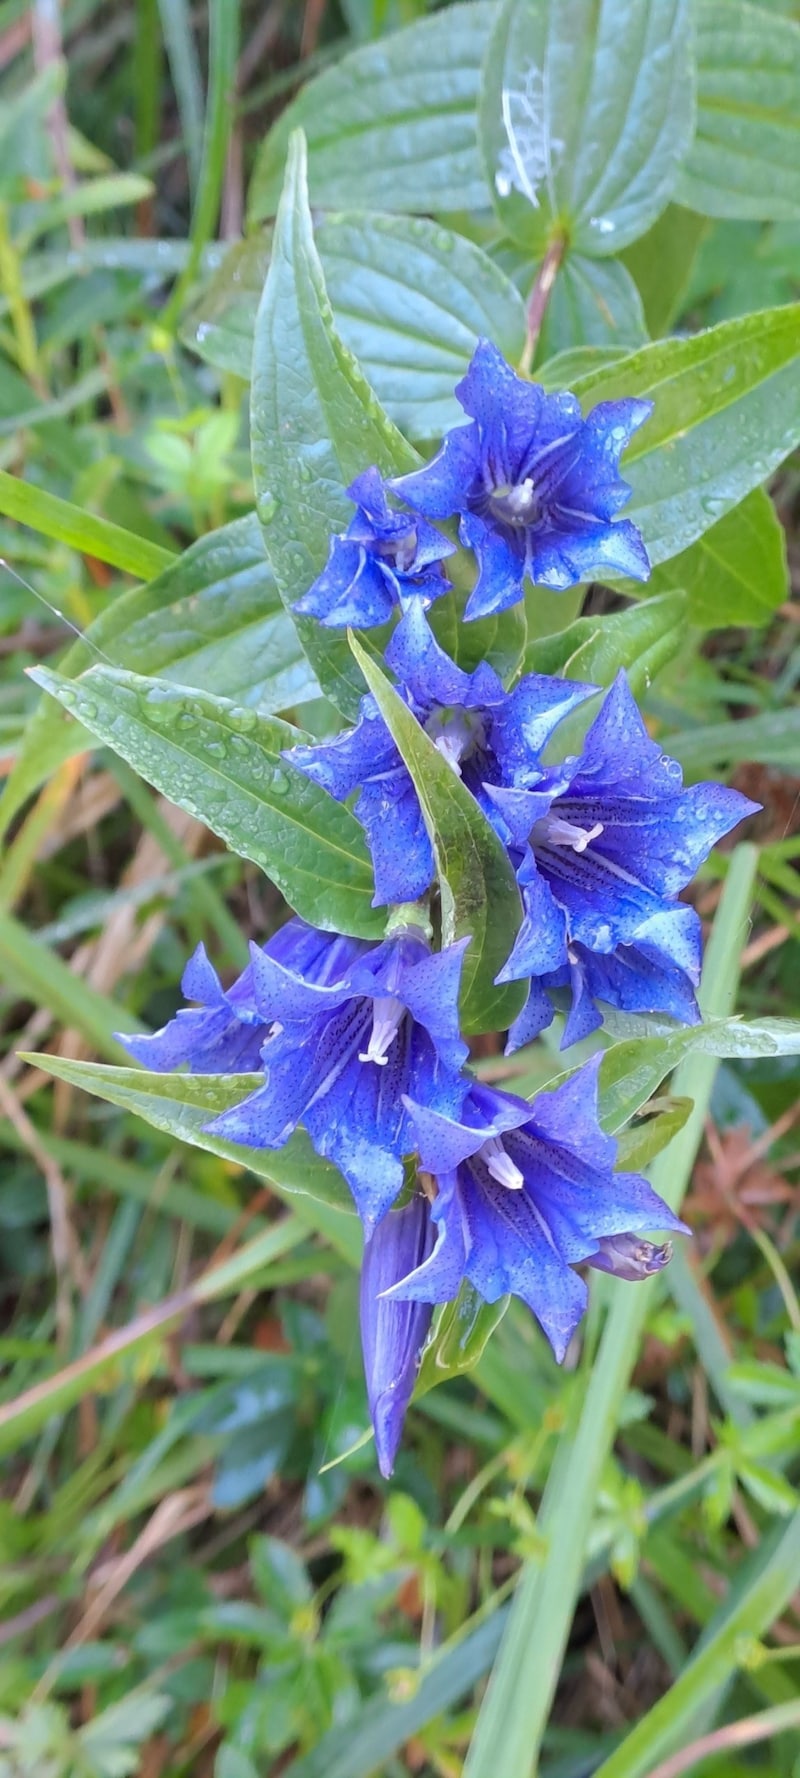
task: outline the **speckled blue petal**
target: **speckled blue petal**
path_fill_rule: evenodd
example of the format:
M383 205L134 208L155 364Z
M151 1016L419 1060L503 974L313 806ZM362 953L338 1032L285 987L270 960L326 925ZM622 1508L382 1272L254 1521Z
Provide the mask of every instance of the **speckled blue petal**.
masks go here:
M440 452L422 469L390 480L388 486L418 513L432 519L444 519L462 510L466 490L470 488L480 473L480 440L477 426L459 426L446 434Z
M519 601L523 591L526 558L524 538L513 541L483 516L467 512L460 519L459 532L462 543L474 552L478 567L477 579L465 607L464 616L467 622L498 614Z
M399 684L409 693L414 707L427 715L436 706L460 706L470 709L502 705L506 695L501 681L489 664L481 663L471 674L458 667L438 644L421 607L417 604L410 607L395 630L386 649L386 660Z
M524 916L509 957L496 979L498 983L522 980L529 976L543 976L560 967L567 957L567 924L564 910L555 897L549 884L538 868L532 852L528 850L516 874L522 895Z
M637 1254L627 1238L651 1229L684 1231L684 1226L641 1176L614 1172L617 1145L600 1127L597 1114L597 1077L600 1060L597 1056L554 1090L538 1094L532 1105L485 1087L473 1085L456 1117L433 1116L429 1107L411 1107L422 1164L437 1177L438 1192L430 1213L440 1232L432 1256L387 1293L393 1299L440 1301L453 1294L465 1276L489 1302L510 1291L529 1304L560 1360L586 1303L586 1288L571 1268L587 1260L627 1277L647 1276L647 1251Z
M223 987L201 944L185 966L181 987L186 998L200 1002L198 1007L181 1009L160 1031L150 1036L119 1036L133 1058L157 1072L171 1072L186 1064L193 1073L242 1073L259 1071L261 1051L272 1019L264 1015L257 1004L252 961L227 991ZM318 971L335 950L340 955L342 941L314 929L295 917L270 938L264 949L252 945L251 954L260 960L265 956L291 969Z
M294 608L300 615L312 617L326 627L338 628L350 625L361 628L373 627L388 621L397 602L397 587L390 570L366 549L365 545L345 537L335 537L331 540L329 558L325 568L305 594L295 602Z

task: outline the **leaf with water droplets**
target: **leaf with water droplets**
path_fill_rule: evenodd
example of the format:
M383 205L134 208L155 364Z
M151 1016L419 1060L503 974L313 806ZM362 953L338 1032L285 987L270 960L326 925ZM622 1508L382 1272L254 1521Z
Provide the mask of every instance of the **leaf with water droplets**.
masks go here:
M263 715L288 710L318 695L318 686L283 606L266 560L260 529L255 514L250 514L203 536L151 583L119 592L63 657L59 668L64 677L74 678L100 657L111 664L232 698L237 704L256 704ZM57 705L43 699L30 720L0 804L0 832L4 832L26 798L64 760L85 747L86 739L75 722L67 722Z
M598 7L597 0L509 0L499 11L485 60L480 108L480 134L489 185L505 228L524 244L542 251L555 234L563 233L573 250L598 258L616 254L650 226L667 203L692 136L694 121L690 0L641 0Z
M381 937L385 915L370 904L375 885L362 831L352 814L282 758L282 750L307 737L288 724L217 698L110 668L96 667L71 684L45 668L32 669L32 677L98 738L109 745L170 800L207 825L237 853L264 869L297 913L319 927L366 937Z
M287 610L311 585L326 563L331 534L345 531L354 509L344 490L359 473L374 464L386 475L413 469L418 457L383 411L358 364L337 333L314 240L307 193L305 143L300 131L292 139L284 189L275 226L272 256L256 320L251 399L252 456L257 509L263 527L266 552ZM347 717L355 714L364 689L342 633L326 629L313 619L296 617L297 632L325 692Z
M800 442L800 304L794 304L732 319L691 337L656 342L577 379L572 386L587 410L597 402L635 396L653 399L654 412L625 451L622 472L634 491L624 513L640 527L653 565L670 560L707 532L753 489L766 480Z

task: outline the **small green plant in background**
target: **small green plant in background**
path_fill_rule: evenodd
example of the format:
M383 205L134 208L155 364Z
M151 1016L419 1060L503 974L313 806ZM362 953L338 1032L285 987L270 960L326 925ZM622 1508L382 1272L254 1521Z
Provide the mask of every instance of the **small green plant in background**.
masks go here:
M60 8L0 9L10 49L0 100L0 546L12 572L2 580L0 952L4 1027L2 1277L9 1308L0 1432L9 1481L0 1519L7 1661L0 1682L0 1772L369 1778L370 1772L625 1778L695 1769L794 1778L800 1553L797 1507L796 1093L798 652L781 512L793 549L800 425L800 188L795 155L800 33L792 8L733 0L468 0L468 4L273 8L140 2L111 30L95 7ZM522 1174L504 1116L513 1102L573 1158L607 1153L694 1231L659 1278L636 1286L595 1274L585 1321L547 1319L544 1248L527 1295L566 1366L560 1370L527 1308L503 1238L491 1277L474 1221L461 1268L413 1308L378 1294L458 1238L452 1203L486 1189L512 1228ZM613 869L675 933L698 919L676 895L702 863L693 898L709 934L695 1017L690 954L658 933L630 964L645 919L591 943L575 884L605 856L616 814L589 806L574 765L623 672L647 726L619 731L636 806L651 759L692 785L736 776L681 874L643 884L641 832ZM347 995L376 1003L351 1064L417 1103L359 1159L368 1118L302 1088L309 1033L264 965L288 943L287 907L347 950ZM609 1159L581 1243L545 1221L562 1307L586 1258L631 1276L659 1269L651 1193L637 1223ZM563 688L550 729L521 728L526 759L504 754L489 716L531 685ZM445 1033L431 995L410 981L466 939ZM532 422L525 465L508 415L538 386L567 437ZM551 1102L584 1119L597 1057L600 1126L553 1131ZM455 1128L480 1129L482 1161L442 1159ZM597 409L596 455L572 482L580 426ZM741 844L708 850L753 805L765 805ZM384 941L409 977L363 978ZM363 753L352 781L335 774L358 718ZM491 366L476 409L458 401L478 365ZM361 1315L379 1469L357 1347ZM421 1031L435 1037L434 1088L420 1059ZM440 650L459 690L434 694ZM187 999L209 1011L174 1014L187 956ZM586 900L607 913L614 897L593 878ZM416 1060L396 1070L398 1032Z

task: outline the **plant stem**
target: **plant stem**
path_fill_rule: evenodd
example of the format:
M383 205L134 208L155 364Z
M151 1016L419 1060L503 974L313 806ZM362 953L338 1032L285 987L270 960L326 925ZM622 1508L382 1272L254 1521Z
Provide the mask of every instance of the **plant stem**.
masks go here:
M548 304L566 247L566 239L559 234L549 244L538 270L528 301L526 338L518 369L524 375L530 375Z

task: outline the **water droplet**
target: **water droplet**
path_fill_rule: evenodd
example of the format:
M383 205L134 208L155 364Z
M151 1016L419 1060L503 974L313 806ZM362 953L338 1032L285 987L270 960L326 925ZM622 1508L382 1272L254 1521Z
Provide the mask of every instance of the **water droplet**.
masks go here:
M189 711L184 710L178 718L175 727L182 731L192 730L195 726L195 718Z
M271 783L271 789L274 795L279 796L285 795L288 791L289 787L289 779L287 773L277 767L272 774Z
M499 197L504 199L509 197L512 189L512 181L506 172L498 171L495 176L495 187Z
M440 252L447 253L452 251L454 246L454 237L448 230L438 230L435 236L435 246Z
M278 505L277 501L270 491L265 491L257 497L256 504L257 515L262 525L269 525L275 517Z
M607 236L615 232L616 225L612 219L605 217L599 218L591 218L589 226L602 235Z
M81 717L88 722L95 720L98 714L96 702L90 700L84 700L81 704L80 709Z
M218 740L208 742L206 748L206 752L215 759L226 759L228 750L224 742Z
M202 322L197 325L195 332L196 343L201 346L212 330L210 323Z
M258 711L248 708L244 708L237 712L237 725L240 731L244 733L250 732L257 726L258 720Z
M311 466L301 458L298 466L300 479L305 483L309 483L313 478L313 472Z

